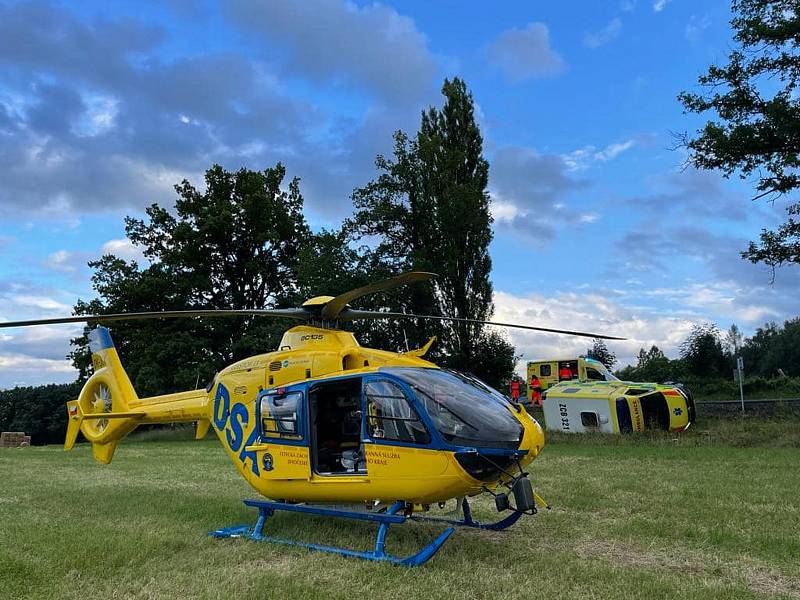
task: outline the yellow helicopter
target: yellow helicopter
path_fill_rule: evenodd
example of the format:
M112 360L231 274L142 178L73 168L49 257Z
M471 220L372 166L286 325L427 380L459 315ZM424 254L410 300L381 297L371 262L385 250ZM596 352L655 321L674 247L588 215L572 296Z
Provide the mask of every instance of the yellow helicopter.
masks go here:
M265 310L205 310L114 314L0 323L0 328L75 322L97 323L136 319L252 315L293 319L302 323L285 332L278 350L239 361L218 372L205 389L139 399L121 363L108 329L99 325L88 334L94 372L76 399L67 403L68 425L64 449L71 449L82 431L99 463L110 463L119 440L142 424L196 422L196 439L202 439L212 427L239 472L266 500L244 500L260 512L254 526L229 527L210 532L214 537L241 537L283 543L372 560L419 566L433 556L458 526L502 530L546 504L534 490L524 468L539 455L545 443L542 429L524 408L470 375L443 369L423 358L436 338L418 349L400 353L360 347L352 333L338 329L338 324L359 319L434 319L472 322L581 336L620 339L595 334L488 321L351 309L348 304L359 297L434 278L432 273L410 272L336 296L314 297L297 308ZM375 551L364 552L264 536L265 523L277 510L379 522ZM388 526L410 520L436 520L451 526L418 553L407 557L394 557L384 550ZM473 520L467 498L483 493L493 494L498 511L509 513L494 524ZM424 515L433 504L441 506L455 498L463 518L449 519Z

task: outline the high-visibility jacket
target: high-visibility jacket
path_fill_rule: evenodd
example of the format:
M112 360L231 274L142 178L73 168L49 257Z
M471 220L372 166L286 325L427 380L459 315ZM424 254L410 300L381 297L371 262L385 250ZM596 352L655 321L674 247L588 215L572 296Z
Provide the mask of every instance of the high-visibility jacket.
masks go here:
M531 401L532 405L538 406L542 406L542 392L541 383L537 376L531 377L530 387L531 385Z
M520 386L519 381L515 380L514 379L511 383L511 394L513 399L517 399L519 398L520 390Z
M572 370L567 367L562 367L559 372L559 378L563 380L568 379L572 379L573 377Z

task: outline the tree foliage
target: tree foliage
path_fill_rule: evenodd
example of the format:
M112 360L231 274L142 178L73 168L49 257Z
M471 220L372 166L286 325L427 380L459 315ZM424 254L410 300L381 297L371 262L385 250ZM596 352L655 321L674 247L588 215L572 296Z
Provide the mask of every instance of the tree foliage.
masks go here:
M773 323L767 323L763 328L758 328L753 336L745 340L741 348L740 354L743 359L746 373L768 377L773 377L782 373L788 376L800 376L800 316L784 322L783 326Z
M493 311L488 247L492 237L488 192L488 162L484 159L481 133L475 120L473 99L462 80L454 79L443 84L444 105L423 111L419 131L413 138L397 131L392 158L377 157L378 178L353 192L355 213L340 230L311 232L303 216L303 199L296 178L285 184L286 171L280 163L262 172L243 169L232 173L216 165L206 172L204 191L185 180L175 187L177 195L174 209L152 204L143 219L126 218L126 235L148 260L142 265L109 254L91 263L96 299L76 303L76 315L167 310L258 308L297 304L311 296L337 294L409 269L438 272L436 284L411 286L354 303L372 309L377 301L396 311L487 320ZM237 318L118 322L113 326L117 346L136 389L142 396L188 389L208 380L215 371L234 360L274 349L287 322L241 316ZM480 324L421 321L351 323L363 344L397 350L419 346L434 334L440 339L431 356L449 366L472 372L500 387L509 380L515 364L514 349L502 335L484 330ZM85 380L90 364L85 337L74 340L73 362Z
M610 350L602 339L596 338L593 341L592 346L587 351L587 357L597 360L610 370L617 361L616 355Z
M153 203L147 210L147 219L126 218L126 235L152 263L144 268L109 254L89 264L95 270L91 280L98 297L90 302L79 301L75 307L76 315L142 311L241 308L265 308L281 303L296 294L299 288L298 273L301 252L310 234L302 213L303 201L296 178L284 189L285 168L279 164L262 172L243 169L231 173L216 165L205 173L206 191L199 191L186 180L175 187L178 195L173 212ZM227 318L215 319L185 319L118 322L114 327L116 341L137 392L150 395L191 388L210 378L216 370L230 362L276 346L284 323L255 318ZM85 338L74 340L73 362L85 379L90 365Z
M346 225L355 238L376 240L373 250L376 262L395 272L406 270L427 270L440 274L433 287L417 286L401 299L397 309L415 313L485 320L493 313L490 257L488 250L492 235L488 192L488 163L483 156L483 140L474 116L474 102L463 81L457 78L444 83L442 90L445 100L441 109L433 107L423 112L419 131L413 139L401 131L395 134L393 158L378 157L375 164L381 175L352 194L356 212ZM441 342L434 355L448 366L476 373L490 360L501 370L484 373L489 383L500 385L512 376L514 351L500 335L485 333L480 324L420 322L405 324L405 335L416 346L435 333Z
M55 384L33 387L18 387L7 390L0 390L0 431L22 431L31 436L31 443L36 446L53 443L63 443L67 424L66 403L77 398L81 387L78 382L68 384Z
M720 333L715 323L703 323L693 327L688 337L681 345L681 356L688 374L698 376L710 378L727 376L729 372L729 363L725 356L720 338Z
M794 192L800 185L800 99L797 88L800 81L800 12L795 0L734 0L731 7L735 15L731 22L736 46L729 52L727 64L711 66L698 80L705 93L682 92L679 98L688 112L700 113L713 112L719 118L707 122L694 138L684 140L694 166L705 169L720 169L727 177L737 172L744 178L756 177L757 197L778 196ZM774 268L784 264L800 262L800 202L788 204L788 220L774 231L762 230L759 242L752 242L741 256L755 263L762 262Z

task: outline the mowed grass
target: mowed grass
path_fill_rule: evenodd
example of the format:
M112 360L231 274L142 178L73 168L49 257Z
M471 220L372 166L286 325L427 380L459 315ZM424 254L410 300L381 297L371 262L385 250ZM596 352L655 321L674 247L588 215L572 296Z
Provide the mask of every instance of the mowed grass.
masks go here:
M416 569L367 562L266 543L208 538L208 530L254 520L254 513L240 502L255 495L230 464L216 441L123 440L110 467L95 463L85 443L68 454L57 447L0 450L0 598L401 598L800 598L800 448L745 448L717 443L700 429L682 441L636 439L618 446L606 439L551 437L552 441L531 468L533 482L554 509L523 519L505 533L459 530L430 562ZM273 518L267 527L273 535L363 549L374 544L375 525L284 514ZM437 535L442 526L416 523L391 527L387 547L395 554L412 554ZM490 498L475 501L477 517L488 521L497 517Z

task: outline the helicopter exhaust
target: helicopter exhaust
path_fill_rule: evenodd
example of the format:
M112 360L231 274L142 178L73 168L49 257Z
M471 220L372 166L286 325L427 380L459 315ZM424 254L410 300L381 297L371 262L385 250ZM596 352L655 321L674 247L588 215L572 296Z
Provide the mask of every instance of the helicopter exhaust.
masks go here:
M94 372L82 389L79 398L67 403L68 423L64 449L69 450L73 448L80 432L91 444L94 458L105 465L111 462L118 442L141 424L187 422L196 421L198 425L198 440L208 429L209 423L206 410L208 399L204 389L150 398L139 399L129 378L123 367L108 329L99 325L88 336Z

